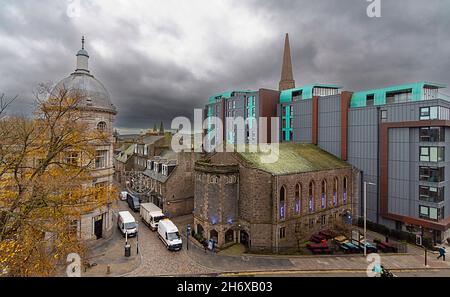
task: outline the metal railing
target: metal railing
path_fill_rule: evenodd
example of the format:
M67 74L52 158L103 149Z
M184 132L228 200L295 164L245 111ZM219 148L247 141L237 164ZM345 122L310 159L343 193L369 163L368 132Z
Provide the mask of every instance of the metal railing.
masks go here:
M424 100L429 100L440 99L448 101L450 101L450 95L444 94L446 93L439 92L438 93L432 96L426 97L424 97Z

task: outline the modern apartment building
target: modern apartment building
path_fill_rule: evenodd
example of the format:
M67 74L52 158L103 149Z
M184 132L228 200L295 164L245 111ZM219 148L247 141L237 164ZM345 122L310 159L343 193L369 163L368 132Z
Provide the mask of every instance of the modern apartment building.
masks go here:
M306 98L280 96L279 108L282 122L280 142L312 143L342 159L347 161L361 171L361 182L365 181L377 184L367 188L367 212L369 220L397 230L409 231L429 237L437 243L450 237L450 217L449 210L450 199L446 199L445 192L449 181L446 155L450 130L448 124L450 118L448 97L438 91L446 86L434 83L421 82L352 93L344 91L339 94ZM361 202L361 214L364 205Z
M233 91L221 93L210 97L208 103L205 108L205 116L208 120L208 127L207 132L214 128L216 124L215 119L220 119L223 124L222 131L222 137L219 142L232 144L243 143L258 143L260 139L260 135L257 128L260 118L266 118L267 127L265 131L267 136L265 140L261 139L264 142L270 142L271 137L271 127L270 118L277 116L277 106L279 98L279 92L275 90L263 89L256 91ZM227 122L227 118L234 121L240 119L247 122L244 127ZM215 144L215 139L213 139L211 144Z

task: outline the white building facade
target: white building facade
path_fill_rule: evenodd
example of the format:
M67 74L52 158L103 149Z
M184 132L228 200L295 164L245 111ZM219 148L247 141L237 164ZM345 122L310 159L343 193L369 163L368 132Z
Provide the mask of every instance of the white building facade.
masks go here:
M84 36L82 42L82 49L78 51L77 55L76 70L69 76L60 81L55 87L55 90L61 89L81 91L84 95L77 107L82 113L82 120L87 122L90 129L98 129L106 132L108 136L107 142L95 143L96 151L96 156L95 163L92 167L92 181L88 186L113 186L113 180L114 171L113 160L113 124L115 116L117 112L115 107L111 102L109 93L100 81L95 78L90 72L88 66L89 56L88 52L84 49ZM112 202L95 209L93 212L83 214L79 219L75 221L78 234L80 238L86 241L93 241L111 236L114 216ZM114 199L109 199L109 201L114 201Z

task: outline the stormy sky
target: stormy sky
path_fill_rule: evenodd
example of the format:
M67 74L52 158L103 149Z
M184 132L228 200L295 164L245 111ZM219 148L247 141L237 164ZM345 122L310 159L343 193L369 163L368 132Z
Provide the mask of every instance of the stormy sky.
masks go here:
M284 34L289 32L296 86L312 83L340 84L347 90L359 90L416 81L429 81L450 84L450 0L381 0L381 18L369 18L365 10L370 3L365 0L180 0L0 0L0 93L19 97L9 111L15 113L29 113L33 107L33 91L40 82L57 82L75 70L75 54L80 48L81 35L86 35L86 48L90 55L90 71L106 86L118 111L115 125L123 133L139 131L163 120L167 128L174 116L192 116L194 107L202 107L210 95L232 89L277 88L280 75Z

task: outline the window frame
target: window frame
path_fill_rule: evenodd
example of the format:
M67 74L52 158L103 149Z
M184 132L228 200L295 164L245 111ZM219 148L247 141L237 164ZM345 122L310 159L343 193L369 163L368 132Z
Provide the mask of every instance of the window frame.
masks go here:
M419 130L419 141L422 142L445 142L445 131L444 127L420 127Z
M101 121L97 123L97 130L101 132L105 132L107 128L107 125L105 121Z
M445 162L445 147L441 146L420 146L419 149L419 161L422 162L431 162L429 163ZM436 154L436 159L433 158L434 153L432 152L436 149L435 156Z
M96 151L95 162L95 169L103 169L108 167L109 166L108 157L108 150L98 150Z
M419 119L422 120L434 120L439 119L439 107L437 106L428 106L426 107L420 107L419 114Z

